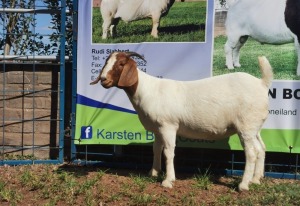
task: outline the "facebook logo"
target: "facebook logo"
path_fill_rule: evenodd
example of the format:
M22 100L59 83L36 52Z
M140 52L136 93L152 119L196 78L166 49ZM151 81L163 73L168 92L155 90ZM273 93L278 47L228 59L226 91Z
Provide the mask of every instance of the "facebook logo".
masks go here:
M90 126L82 126L81 129L81 139L91 139L92 137L92 127Z

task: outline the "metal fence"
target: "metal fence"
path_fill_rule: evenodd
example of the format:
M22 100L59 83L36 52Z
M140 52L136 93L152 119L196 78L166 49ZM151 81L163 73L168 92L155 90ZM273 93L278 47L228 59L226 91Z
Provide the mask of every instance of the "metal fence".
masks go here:
M72 152L72 163L82 165L94 165L112 168L134 169L150 170L152 163L152 147L148 145L106 146L108 145L74 145ZM213 174L224 175L242 175L245 165L245 157L243 151L224 150L196 148L185 148L177 147L175 150L175 156L174 160L175 170L179 172L193 173L198 172L206 172L208 171ZM266 152L265 169L265 176L277 178L300 179L299 170L299 154L289 153Z
M0 9L1 17L0 37L1 43L0 52L3 52L0 56L0 114L1 118L0 123L0 165L9 164L62 163L64 159L65 112L65 97L66 93L65 84L65 68L70 58L65 56L66 6L66 0L59 1L59 8L50 8L42 1L18 1L20 4L8 3L3 1ZM60 45L57 50L47 51L53 43L51 38L55 38L50 28L51 15L54 13L60 14L60 31L55 34L59 42L54 43Z

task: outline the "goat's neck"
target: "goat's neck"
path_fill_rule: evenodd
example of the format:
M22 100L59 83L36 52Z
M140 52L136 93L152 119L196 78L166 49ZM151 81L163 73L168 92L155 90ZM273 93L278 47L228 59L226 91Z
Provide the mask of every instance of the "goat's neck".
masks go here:
M129 87L124 88L124 92L125 91L134 107L139 105L144 99L145 98L149 98L147 97L151 94L153 94L152 88L155 83L154 83L156 78L153 77L143 72L138 69L138 81L133 85Z
M135 84L129 87L125 87L123 88L126 93L130 99L135 95L138 85L139 81L138 80Z

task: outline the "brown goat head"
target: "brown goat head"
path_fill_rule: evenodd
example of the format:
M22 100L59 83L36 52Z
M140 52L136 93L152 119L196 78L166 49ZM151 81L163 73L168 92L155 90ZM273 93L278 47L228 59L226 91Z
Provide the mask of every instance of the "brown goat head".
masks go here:
M145 62L145 60L142 56L137 53L133 52L113 52L108 58L100 74L95 81L91 82L90 84L92 85L98 83L100 80L102 85L105 88L109 88L115 86L122 88L125 87L129 87L133 85L137 82L138 78L138 73L136 63L133 59L129 58L132 56L136 56L144 60Z

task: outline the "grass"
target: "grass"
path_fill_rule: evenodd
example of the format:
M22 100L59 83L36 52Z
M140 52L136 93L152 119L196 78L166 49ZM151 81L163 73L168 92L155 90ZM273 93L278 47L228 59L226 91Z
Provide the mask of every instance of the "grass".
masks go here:
M194 180L195 180L194 187L198 189L205 190L209 190L209 189L213 183L211 180L212 178L209 172L209 170L206 170L202 175L201 171L200 173L195 175Z
M274 74L274 79L283 80L300 80L300 77L296 75L297 60L297 56L295 52L294 44L293 43L281 45L263 45L254 40L249 38L245 45L241 48L240 57L240 62L242 66L233 70L225 69L225 61L224 46L226 41L226 37L220 36L215 38L214 46L213 67L213 75L218 75L226 73L235 72L246 72L251 74L257 77L261 77L259 68L258 63L257 57L263 55L267 57L271 64L273 68Z
M0 174L0 205L24 205L24 203L31 205L121 205L300 205L300 185L298 180L283 180L264 178L261 185L250 185L250 192L239 193L236 188L242 177L218 177L211 174L208 171L189 177L180 178L176 180L173 189L162 188L159 181L155 178L151 178L143 173L131 171L124 176L124 171L119 170L123 175L119 175L114 172L93 167L45 165L29 165L31 166L1 167Z
M117 35L113 40L112 38L105 40L101 40L102 32L102 20L101 13L99 8L94 8L93 11L92 29L93 27L92 35L93 43L128 43L151 42L205 42L205 33L206 11L206 4L205 0L200 2L175 2L166 16L161 18L159 30L159 38L154 38L150 35L152 27L152 21L150 18L131 22L127 23L120 21L117 27Z

